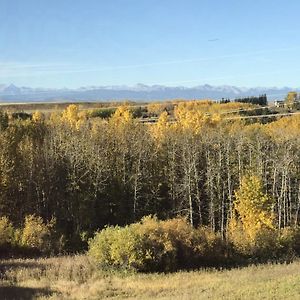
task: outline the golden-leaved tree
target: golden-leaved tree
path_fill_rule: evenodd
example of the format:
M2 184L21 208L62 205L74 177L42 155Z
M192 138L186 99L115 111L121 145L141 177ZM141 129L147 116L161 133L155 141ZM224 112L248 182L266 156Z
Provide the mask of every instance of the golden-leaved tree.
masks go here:
M272 198L267 195L263 190L263 184L261 178L255 175L249 175L242 178L242 180L239 189L235 191L234 209L235 213L229 224L229 237L237 247L247 252L252 249L260 242L264 242L261 239L274 232L274 216L272 212Z

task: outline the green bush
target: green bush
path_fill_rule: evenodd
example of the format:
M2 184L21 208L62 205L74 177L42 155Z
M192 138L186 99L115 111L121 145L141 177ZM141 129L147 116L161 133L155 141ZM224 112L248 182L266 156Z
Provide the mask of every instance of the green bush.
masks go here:
M219 259L224 256L224 244L220 236L206 228L195 229L188 224L185 219L179 218L164 221L160 221L152 217L144 217L140 223L136 223L125 227L108 227L101 231L96 233L94 238L89 241L89 255L93 257L98 264L102 266L109 266L133 269L140 271L172 271L183 268L197 267L216 263L216 259Z
M117 226L115 227L108 227L97 233L93 239L89 240L89 254L103 267L114 266L112 267L130 268L134 268L138 269L142 268L142 242L140 237L132 226L127 226L123 228Z
M89 117L94 118L98 118L107 119L109 118L115 113L116 109L117 108L102 108L100 109L95 109L88 112Z

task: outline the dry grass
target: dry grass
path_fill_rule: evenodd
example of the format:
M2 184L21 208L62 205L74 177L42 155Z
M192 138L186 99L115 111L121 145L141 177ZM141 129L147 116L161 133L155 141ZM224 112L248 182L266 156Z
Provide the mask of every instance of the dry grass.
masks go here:
M79 102L80 101L75 102L67 101L68 102L60 101L56 102L39 102L17 103L0 103L0 109L4 111L10 112L21 112L32 113L36 111L39 111L45 114L55 112L60 112L64 110L71 104L77 105L80 111L85 110L99 109L108 108L115 108L124 105L125 103L131 106L137 106L137 107L147 105L143 102L135 102L131 101L129 102L123 101L119 101L105 102L99 101L87 102L89 101Z
M189 272L181 272L170 274L129 274L100 271L88 257L82 255L35 260L31 259L22 260L18 259L0 261L0 272L1 276L0 293L0 299L297 299L300 294L300 261L291 264L251 266L244 268L218 271L214 270L204 270Z

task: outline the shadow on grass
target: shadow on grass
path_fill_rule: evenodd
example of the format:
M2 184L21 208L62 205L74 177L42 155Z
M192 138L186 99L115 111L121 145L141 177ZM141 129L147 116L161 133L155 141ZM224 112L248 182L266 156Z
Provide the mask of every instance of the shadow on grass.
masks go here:
M0 261L0 279L5 279L6 275L5 275L7 270L18 269L22 268L23 269L35 269L44 270L48 267L46 266L48 265L35 262L21 261ZM0 294L0 300L1 300L1 292Z
M52 295L53 292L51 290L39 288L17 287L19 286L0 286L0 299L3 300L29 300L34 299L38 296L48 296Z

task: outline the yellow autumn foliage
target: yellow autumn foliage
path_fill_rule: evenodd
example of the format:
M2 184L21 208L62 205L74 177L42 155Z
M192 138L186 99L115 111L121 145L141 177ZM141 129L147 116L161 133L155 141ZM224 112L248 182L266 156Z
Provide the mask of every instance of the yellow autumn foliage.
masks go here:
M295 116L284 117L275 121L265 125L266 132L273 138L278 141L283 141L288 140L292 138L296 138L299 136L300 128L300 115L293 115Z
M109 120L110 125L112 125L116 128L120 128L125 127L134 123L133 117L131 112L128 107L129 106L124 105L117 108L117 109L113 115Z
M200 110L191 110L184 105L179 105L174 109L174 113L176 120L176 126L182 130L190 130L196 134L200 133L203 127L207 126L209 127L213 127L217 125L221 120L221 119L220 115L216 114L211 115L206 113L204 113Z
M150 132L153 137L157 142L162 141L168 132L170 128L170 125L168 119L168 113L166 112L162 112L164 113L161 113L157 122L157 123L150 127Z
M74 104L71 104L63 111L61 116L61 120L66 123L72 128L77 130L85 123L86 115L84 112L80 112L78 106Z
M45 118L44 114L39 111L35 111L32 115L32 121L36 123L39 123L45 120Z
M140 222L123 227L108 227L96 233L94 238L89 241L89 249L88 254L102 267L109 266L133 269L143 271L171 271L182 267L208 265L211 263L215 264L217 260L223 257L224 243L219 234L215 233L206 227L194 228L183 218L177 218L161 221L154 217L148 216L143 218Z
M55 224L55 219L52 219L49 223L45 223L41 217L33 215L29 215L25 217L25 221L24 226L21 232L20 239L20 244L25 247L38 250L42 252L48 252L51 247L50 238L51 232Z
M228 231L229 237L237 247L245 252L251 252L251 248L256 247L258 243L264 243L262 236L266 234L271 235L275 232L274 221L274 216L272 210L272 200L268 195L264 193L262 181L258 176L252 175L248 175L243 178L239 189L235 193L234 209L235 213L229 222Z

